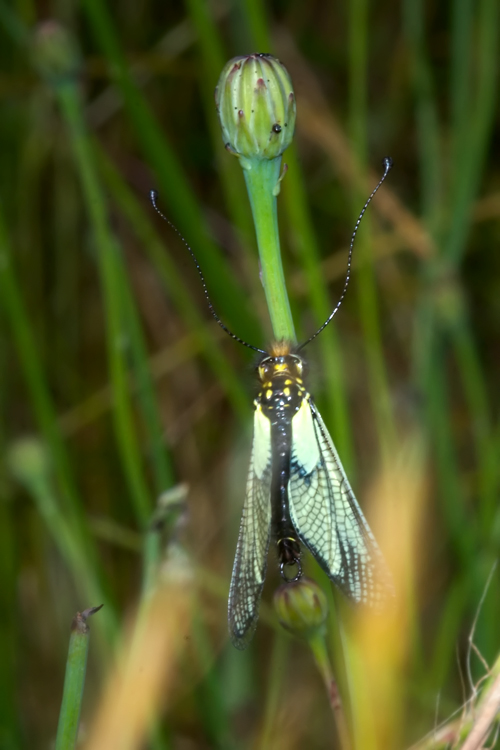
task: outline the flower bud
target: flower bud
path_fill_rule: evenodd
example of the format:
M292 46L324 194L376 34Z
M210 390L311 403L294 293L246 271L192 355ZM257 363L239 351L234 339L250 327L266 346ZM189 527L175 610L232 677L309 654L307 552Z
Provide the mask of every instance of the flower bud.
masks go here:
M275 58L267 54L254 54L234 58L227 63L222 72L215 93L216 106L223 134L223 139L227 149L239 156L245 158L273 159L281 155L290 144L294 133L296 114L295 98L289 74L283 65Z
M45 78L54 86L72 79L78 74L81 64L80 56L73 39L66 29L56 21L49 20L41 24L36 28L33 41L32 51L35 64L41 74Z
M38 482L47 478L50 470L50 463L48 454L42 442L37 437L25 437L17 440L10 448L7 453L7 463L11 472L20 483L29 487Z
M282 584L276 591L274 597L274 605L280 622L283 627L296 636L309 639L323 631L328 613L328 606L325 594L315 581L305 576L296 581Z

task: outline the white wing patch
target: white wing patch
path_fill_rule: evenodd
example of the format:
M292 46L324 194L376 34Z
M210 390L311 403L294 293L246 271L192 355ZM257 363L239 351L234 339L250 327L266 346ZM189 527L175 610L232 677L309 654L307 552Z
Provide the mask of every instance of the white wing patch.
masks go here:
M311 417L311 410L308 401L304 397L301 407L292 419L292 452L291 459L293 462L293 451L295 451L295 456L300 459L300 465L304 474L309 475L318 466L321 457L318 442L316 438L313 421Z
M254 418L254 437L244 505L230 587L228 611L229 630L233 644L239 649L245 649L251 640L257 623L259 603L264 583L265 577L270 536L271 516L271 435L269 419L262 413L261 407L257 403Z
M300 538L335 584L352 600L377 606L392 593L392 584L381 554L374 537L352 491L330 436L310 396L306 396L299 410L292 420L292 441L289 492L290 517Z

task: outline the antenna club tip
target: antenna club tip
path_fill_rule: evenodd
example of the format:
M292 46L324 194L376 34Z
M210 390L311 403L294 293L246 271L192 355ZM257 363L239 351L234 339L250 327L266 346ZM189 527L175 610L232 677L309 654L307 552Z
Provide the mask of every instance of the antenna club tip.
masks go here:
M156 190L152 189L151 189L149 195L150 193L150 199L153 205L155 205L156 202L158 197L158 193Z
M387 156L383 159L383 163L385 171L387 172L393 167L393 163L394 163L392 158L388 156Z

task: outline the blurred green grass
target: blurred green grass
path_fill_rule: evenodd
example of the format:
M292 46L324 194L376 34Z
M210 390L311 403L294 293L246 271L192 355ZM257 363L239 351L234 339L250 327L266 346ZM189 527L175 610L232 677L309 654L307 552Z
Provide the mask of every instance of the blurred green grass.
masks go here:
M415 741L464 702L461 680L471 625L500 545L499 487L500 267L497 250L500 207L498 145L498 2L459 0L432 10L417 0L369 5L361 0L341 6L250 2L120 5L88 0L81 4L0 6L1 109L0 226L1 425L0 572L0 747L45 748L55 736L69 625L75 611L106 602L93 624L84 720L89 723L123 626L162 554L161 538L148 524L159 495L180 481L190 485L186 544L199 571L212 574L212 585L200 583L192 647L151 741L155 747L277 747L287 743L322 748L335 743L329 707L306 650L261 622L250 654L235 653L225 637L225 603L249 456L252 374L247 352L221 337L206 311L202 291L184 247L150 209L148 189L158 188L163 208L196 250L217 310L235 333L260 346L271 333L259 280L251 215L239 166L223 149L212 96L220 69L230 56L257 50L275 53L289 69L297 92L298 126L280 201L280 227L292 307L300 338L326 317L341 288L346 249L355 218L375 180L383 155L395 159L388 190L375 200L356 249L354 283L338 318L310 350L312 388L362 502L379 473L388 469L410 434L422 441L427 489L416 567L413 618L409 625L409 649L401 679L401 747ZM34 63L34 28L52 19L68 26L81 50L81 70L75 79L50 81ZM475 643L490 665L500 649L498 579L495 571L477 623ZM13 474L9 456L25 435L38 435L50 457L46 475ZM474 680L483 673L475 661Z

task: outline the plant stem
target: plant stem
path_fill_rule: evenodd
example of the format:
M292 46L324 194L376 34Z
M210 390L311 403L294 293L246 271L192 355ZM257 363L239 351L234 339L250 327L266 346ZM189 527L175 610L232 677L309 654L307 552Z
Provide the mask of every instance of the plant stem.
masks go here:
M297 342L285 283L281 258L277 214L277 195L279 191L281 156L271 160L262 159L242 160L242 164L256 230L263 284L275 339Z
M81 613L77 613L72 622L62 701L59 718L55 750L70 750L76 746L85 679L90 629L87 623L88 617L98 611L102 605L88 609Z
M42 434L52 454L53 464L62 493L62 498L66 515L77 520L81 529L86 528L82 522L84 515L64 443L57 427L56 412L37 349L35 336L12 261L11 243L3 217L0 212L0 300L9 328L9 336L17 349L20 367L33 408L38 428Z
M109 366L114 396L114 415L116 437L136 516L143 529L147 526L152 508L148 485L144 477L140 450L135 431L133 409L128 390L128 375L124 342L128 341L123 304L123 290L119 287L123 281L117 271L119 260L115 257L119 251L116 239L109 228L104 198L98 178L92 150L82 111L82 103L77 83L71 80L65 84L57 86L55 91L68 132L96 245L96 255L102 284L106 322ZM147 589L154 577L159 554L159 542L156 535L145 535L143 588Z
M313 653L315 661L323 679L336 725L342 750L350 750L351 746L347 722L341 698L335 678L332 670L324 637L322 636L316 636L309 641L309 645Z

